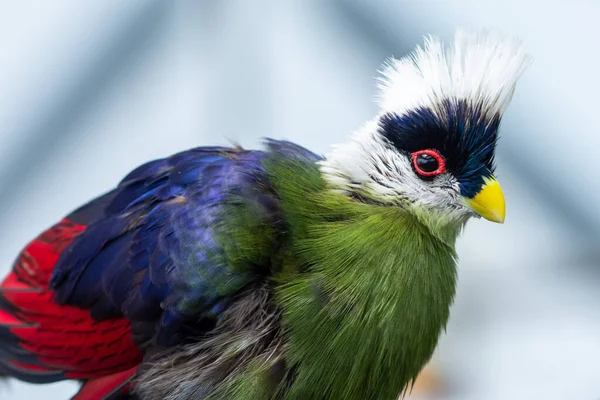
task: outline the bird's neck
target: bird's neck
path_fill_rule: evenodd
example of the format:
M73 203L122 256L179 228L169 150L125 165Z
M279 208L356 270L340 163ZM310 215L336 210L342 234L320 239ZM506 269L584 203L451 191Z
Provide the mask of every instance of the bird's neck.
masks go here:
M277 299L283 310L283 324L289 336L286 354L287 363L299 366L288 398L396 399L431 357L440 333L446 324L455 291L456 273L453 243L441 239L415 216L399 208L362 204L328 190L316 168L296 162L277 166L275 187L280 195L288 227L289 241L284 251L282 271L278 277Z

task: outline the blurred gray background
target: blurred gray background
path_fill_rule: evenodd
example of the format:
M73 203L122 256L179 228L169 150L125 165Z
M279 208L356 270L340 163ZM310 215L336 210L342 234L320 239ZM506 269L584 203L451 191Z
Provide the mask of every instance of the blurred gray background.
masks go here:
M417 399L600 399L600 307L600 265L599 261L600 211L598 105L600 58L598 54L600 3L591 1L414 2L341 0L113 1L42 0L0 3L0 221L4 232L0 246L0 272L6 272L24 244L78 205L115 185L129 170L146 161L199 145L240 143L246 147L260 146L260 137L286 138L322 153L374 115L375 72L386 57L404 55L430 33L449 39L456 26L495 27L522 37L535 60L518 85L514 100L504 119L498 157L498 174L507 199L507 219L504 226L473 220L459 242L460 284L450 323L433 360L434 386ZM14 382L0 389L1 399L66 399L76 391L76 383L36 386Z

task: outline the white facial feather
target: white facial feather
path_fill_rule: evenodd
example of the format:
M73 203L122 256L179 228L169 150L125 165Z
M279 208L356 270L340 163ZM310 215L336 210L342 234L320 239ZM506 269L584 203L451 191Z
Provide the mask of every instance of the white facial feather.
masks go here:
M502 114L510 101L517 80L531 60L518 39L491 32L473 33L458 29L452 47L446 48L437 38L427 37L424 48L418 47L410 56L397 60L393 59L384 66L379 84L381 91L379 98L381 109L380 114L352 135L348 142L335 146L320 165L323 175L334 191L344 194L368 193L371 198L383 203L403 205L416 211L426 209L447 219L464 222L471 212L461 204L458 182L450 173L444 173L430 181L425 181L414 173L411 159L394 148L379 132L380 116L392 112L400 116L421 107L432 109L436 113L441 100L465 100L469 103L481 105L484 113L490 115Z
M352 135L352 140L344 144L335 146L326 159L320 163L321 171L336 192L346 194L366 192L373 195L371 199L386 204L390 204L431 208L439 208L443 205L443 209L463 209L455 206L459 193L458 183L451 175L446 173L437 177L432 181L427 183L417 176L413 170L410 159L390 146L377 131L378 120L374 119L365 124L362 129Z

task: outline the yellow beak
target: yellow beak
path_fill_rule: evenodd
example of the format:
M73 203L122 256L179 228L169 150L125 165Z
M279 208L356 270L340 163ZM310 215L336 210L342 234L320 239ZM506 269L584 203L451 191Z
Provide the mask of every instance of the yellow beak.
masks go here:
M503 223L505 219L505 202L503 193L499 184L496 179L492 177L488 178L484 178L484 185L474 198L471 199L465 198L466 205L482 217L493 222Z

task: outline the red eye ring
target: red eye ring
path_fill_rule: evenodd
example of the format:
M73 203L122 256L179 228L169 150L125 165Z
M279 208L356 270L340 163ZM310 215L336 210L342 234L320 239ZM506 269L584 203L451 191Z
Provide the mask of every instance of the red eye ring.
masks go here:
M430 177L438 175L444 173L446 169L445 161L442 155L438 151L431 149L417 151L412 153L412 158L413 166L418 174L424 177ZM427 171L422 168L427 164L423 164L423 158L427 158L426 162L430 163L435 169ZM435 168L435 161L437 164L437 168Z

